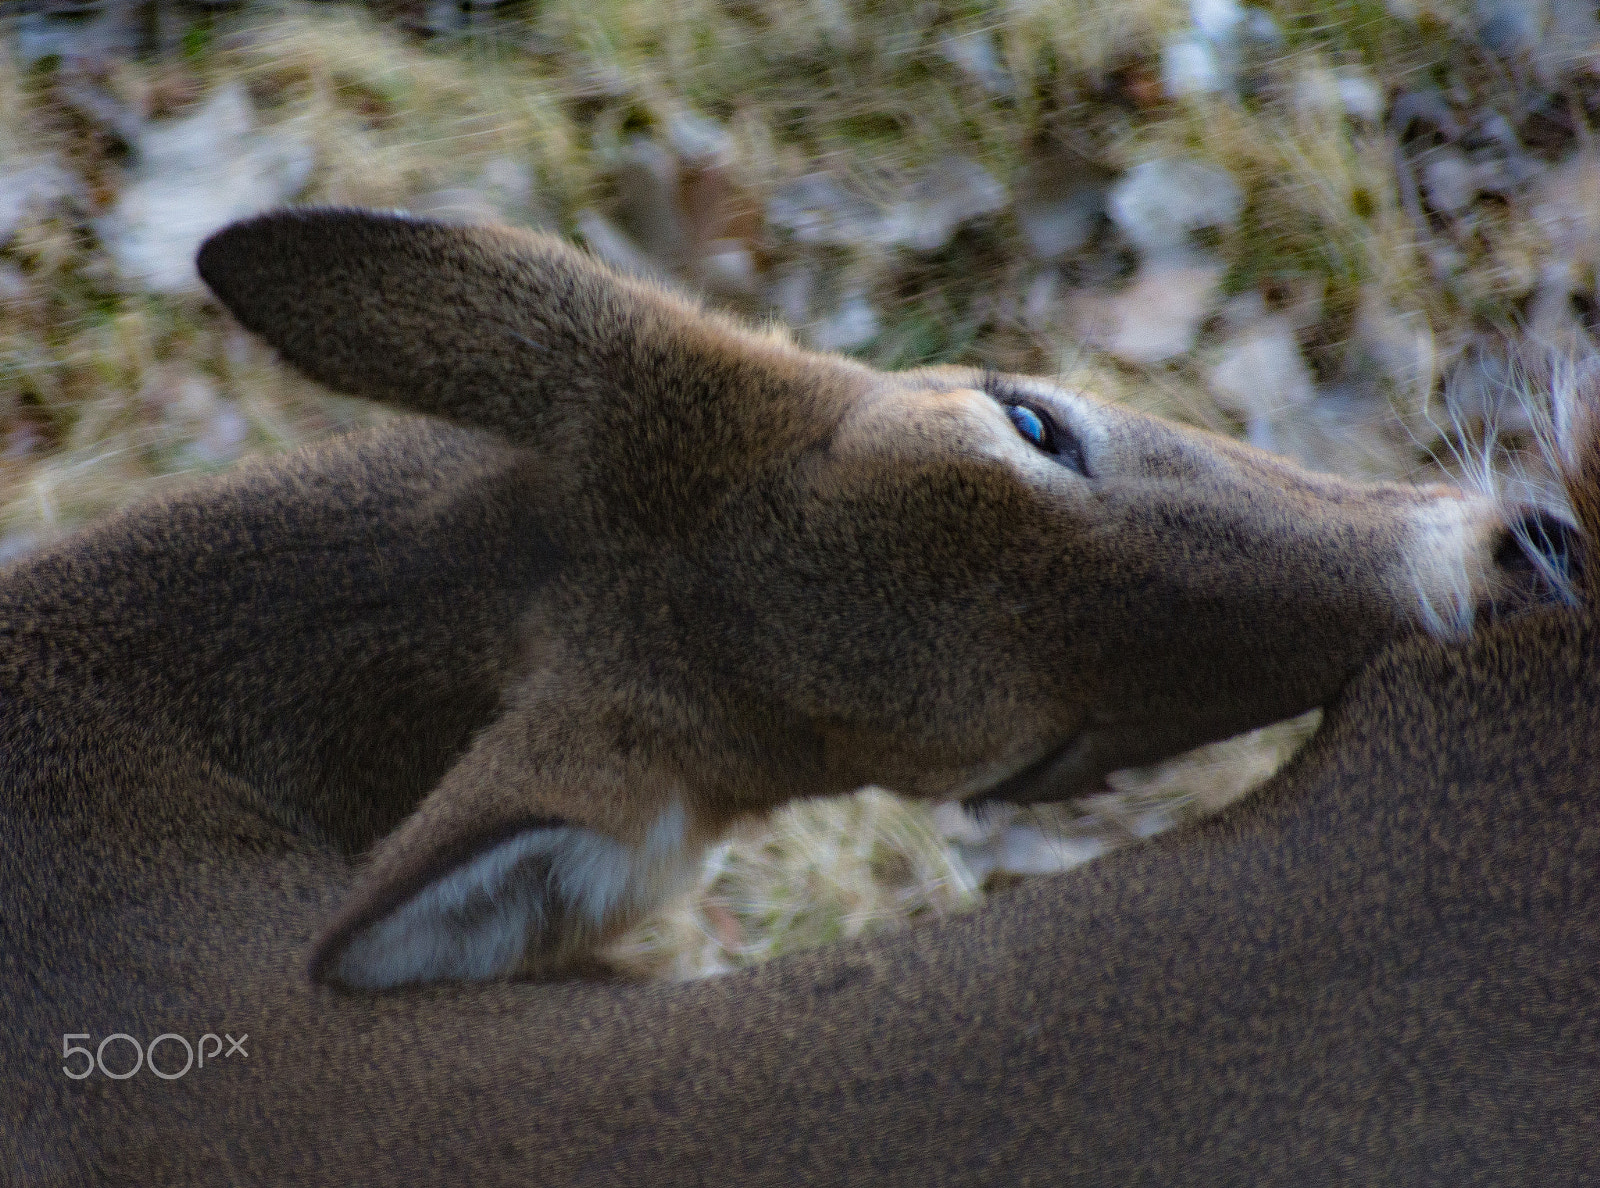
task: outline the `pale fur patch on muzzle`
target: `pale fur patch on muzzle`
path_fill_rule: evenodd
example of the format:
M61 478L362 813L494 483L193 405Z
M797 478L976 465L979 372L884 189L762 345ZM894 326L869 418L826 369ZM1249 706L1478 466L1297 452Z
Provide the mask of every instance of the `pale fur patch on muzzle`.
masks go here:
M1410 589L1414 594L1423 626L1430 635L1443 639L1457 638L1470 632L1474 624L1477 602L1476 591L1487 589L1490 581L1483 551L1484 521L1491 506L1483 500L1443 497L1419 509L1413 524L1410 544L1405 555Z

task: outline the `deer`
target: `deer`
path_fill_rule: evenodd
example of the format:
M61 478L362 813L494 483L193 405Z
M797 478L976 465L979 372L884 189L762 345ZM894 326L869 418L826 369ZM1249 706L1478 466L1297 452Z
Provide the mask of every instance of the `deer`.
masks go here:
M888 374L745 325L655 283L616 274L553 236L342 209L302 209L235 223L201 247L199 272L231 314L314 380L414 415L158 496L0 570L0 1004L8 1021L0 1153L22 1183L518 1183L1036 1179L1100 1182L1403 1164L1473 1169L1479 1150L1536 1164L1594 1152L1573 1126L1595 1095L1594 946L1591 706L1587 596L1559 599L1595 528L1592 500L1571 516L1436 486L1349 483L1044 380L951 366ZM914 797L1039 803L1095 789L1105 774L1331 702L1324 726L1292 767L1235 812L1001 896L968 916L699 983L641 986L603 977L602 944L671 892L724 829L784 802L878 783ZM1566 1039L1551 1068L1489 1059L1499 1036ZM1496 1130L1534 1083L1575 1103ZM1515 1013L1508 985L1544 1012Z

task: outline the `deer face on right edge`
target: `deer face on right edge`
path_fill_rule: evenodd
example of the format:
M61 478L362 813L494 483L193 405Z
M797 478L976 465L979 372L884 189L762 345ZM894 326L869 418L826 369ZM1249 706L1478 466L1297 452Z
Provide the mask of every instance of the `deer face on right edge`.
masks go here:
M384 841L312 959L316 976L362 987L560 971L653 904L733 819L792 799L876 783L927 798L1059 799L1093 789L1105 774L1320 705L1382 642L1413 630L1458 631L1481 609L1528 597L1538 584L1492 504L1448 489L1354 485L1308 472L1240 444L1129 412L1046 382L949 367L889 375L746 329L662 289L615 275L552 238L340 210L274 214L224 230L201 250L201 274L235 314L305 372L335 387L488 431L525 457L525 500L547 508L555 574L529 595L515 678L500 692L500 711L408 821Z

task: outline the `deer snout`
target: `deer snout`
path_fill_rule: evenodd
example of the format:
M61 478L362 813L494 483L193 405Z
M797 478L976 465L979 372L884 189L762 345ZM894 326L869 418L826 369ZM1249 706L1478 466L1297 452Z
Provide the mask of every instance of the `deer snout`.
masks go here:
M1545 603L1575 601L1574 591L1580 586L1586 558L1585 539L1574 525L1548 509L1535 507L1514 511L1496 537L1492 560L1500 588L1481 610L1489 619Z
M1481 496L1443 491L1417 508L1407 553L1412 582L1425 629L1439 639L1466 635L1478 621L1489 621L1545 603L1574 601L1586 545L1579 530L1557 511L1533 505L1508 507Z

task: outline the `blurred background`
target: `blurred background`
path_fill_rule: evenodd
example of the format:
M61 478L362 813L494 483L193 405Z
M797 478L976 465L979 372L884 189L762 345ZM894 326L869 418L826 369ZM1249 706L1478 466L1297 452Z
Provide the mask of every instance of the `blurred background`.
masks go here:
M891 367L958 361L1050 376L1139 408L1242 437L1328 472L1423 481L1451 472L1472 480L1539 484L1528 401L1556 361L1592 355L1600 255L1600 26L1592 0L599 0L385 0L292 4L253 0L0 0L0 564L155 487L382 417L285 372L205 297L191 262L200 239L229 221L281 203L345 203L557 229L622 269L666 277L750 318L785 322L803 342ZM793 808L717 850L692 894L625 938L613 956L640 976L695 977L791 949L962 910L1007 881L1064 868L1223 804L1270 774L1314 727L1315 714L1145 770L1116 774L1105 793L1068 807L972 817L953 806L911 805L879 790Z

